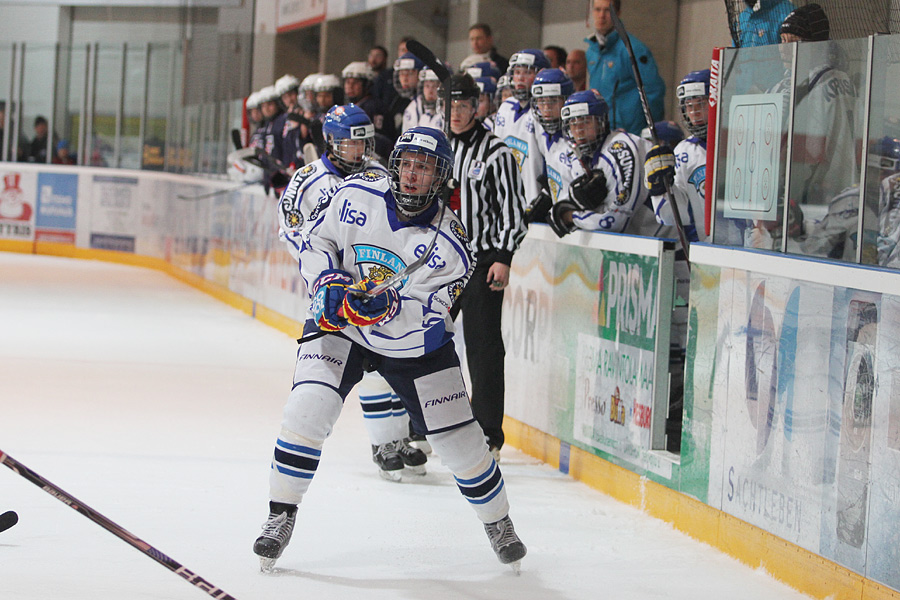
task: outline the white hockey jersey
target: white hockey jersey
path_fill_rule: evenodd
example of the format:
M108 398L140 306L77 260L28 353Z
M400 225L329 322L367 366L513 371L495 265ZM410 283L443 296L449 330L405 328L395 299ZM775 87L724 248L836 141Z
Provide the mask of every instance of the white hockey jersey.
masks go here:
M431 110L426 109L421 95L417 95L413 101L408 104L403 113L402 122L402 133L413 127L420 126L442 130L443 126L443 115L437 112L436 108Z
M331 195L331 204L303 234L300 256L300 270L310 290L322 272L329 269L339 269L349 272L357 282L364 278L386 278L398 272L421 256L439 228L438 240L426 263L407 277L397 289L401 298L400 311L388 323L365 327L349 326L342 331L349 339L379 354L394 357L416 357L429 353L450 341L454 332L448 310L464 288L474 268L474 260L468 238L456 214L448 209L439 221L440 210L437 201L422 214L407 222L398 219L388 177L380 172L369 171L349 176Z
M315 221L319 213L327 207L329 194L334 191L344 178L342 174L324 154L321 158L295 171L278 204L279 237L287 246L290 253L295 259L299 258L302 230L308 221ZM365 170L386 173L383 167L374 162L369 162Z
M541 129L538 147L544 159L547 179L551 198L554 204L562 200L570 199L570 188L573 181L584 174L585 170L567 139L559 132L551 135Z
M675 177L672 191L688 241L706 241L705 224L705 188L706 166L706 142L693 136L678 143L674 149L675 161ZM671 205L664 195L651 197L655 216L658 222L665 225L674 226L675 222Z
M638 222L627 228L635 216L641 217L641 212L655 222L651 210L644 205L648 198L648 193L643 184L643 166L646 154L652 143L624 131L617 131L610 134L594 155L591 168L602 171L606 179L607 187L607 195L596 210L583 210L572 212L573 222L580 229L614 232L625 232L640 235L656 235L656 228L652 231L645 231L642 224L638 229Z
M878 236L877 241L878 265L896 267L900 266L900 172L884 179L881 183L878 218Z
M522 178L524 190L524 200L526 205L536 198L540 190L537 178L544 173L544 161L538 147L538 138L530 102L523 107L513 96L502 103L494 118L494 124L493 133L505 142L514 154Z

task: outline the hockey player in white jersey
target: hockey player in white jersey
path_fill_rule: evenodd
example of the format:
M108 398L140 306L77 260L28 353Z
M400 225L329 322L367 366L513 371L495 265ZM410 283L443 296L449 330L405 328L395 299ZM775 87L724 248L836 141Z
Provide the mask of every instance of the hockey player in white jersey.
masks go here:
M666 197L665 179L668 179L673 197L678 209L687 239L691 242L706 241L705 214L706 147L710 84L710 69L689 72L681 81L676 91L684 125L692 136L677 143L674 150L664 144L655 146L647 153L644 171L644 184L650 193L655 215L659 222L666 225L675 225L672 207Z
M563 134L561 110L566 100L574 91L574 85L569 77L557 67L540 70L531 87L533 117L537 124L536 129L537 147L543 157L545 165L545 173L540 180L541 187L537 197L532 199L526 209L526 222L546 222L546 217L553 203L569 198L569 189L573 181L584 174L584 170L570 143Z
M413 100L405 108L402 120L402 131L406 131L414 127L421 126L442 129L443 117L437 109L438 90L440 82L434 71L426 67L418 71L418 79L417 92Z
M560 238L576 228L607 232L645 233L628 227L639 210L649 211L644 205L648 194L642 183L642 167L646 153L650 146L649 142L624 131L609 132L609 111L607 103L594 89L571 94L561 109L564 136L573 144L585 173L570 185L570 199L554 204L548 215L548 222Z
M321 158L295 172L283 194L279 206L280 236L293 257L299 260L302 243L302 231L321 216L330 204L330 195L347 176L361 172L386 174L384 168L374 161L374 127L364 110L352 104L332 107L327 113L323 124L326 152ZM404 472L424 476L427 457L424 452L408 445L408 417L398 397L382 377L374 372L367 372L360 384L358 391L364 419L372 447L373 460L379 468L380 476L393 481L400 481Z
M459 490L475 510L501 563L517 565L527 551L513 527L502 473L490 454L483 432L473 418L454 343L449 310L473 272L471 247L455 213L441 210L440 200L452 169L453 154L447 137L440 131L422 127L402 133L389 159L389 176L368 171L349 176L332 195L331 204L304 233L300 251L301 274L308 283L311 301L305 332L332 332L302 344L297 360L293 388L287 400L271 466L269 517L253 547L264 570L271 569L291 538L298 508L317 470L326 437L330 435L349 390L362 378L364 361L371 362L397 392L417 431L424 434L453 474ZM382 280L399 272L424 254L426 261L387 290L370 297L366 295Z
M540 69L549 68L550 64L540 49L524 49L510 56L507 76L513 87L513 96L502 103L495 116L493 132L506 143L515 156L523 182L526 205L539 196L540 189L538 179L543 173L544 167L542 155L537 147L534 119L531 110L531 86Z

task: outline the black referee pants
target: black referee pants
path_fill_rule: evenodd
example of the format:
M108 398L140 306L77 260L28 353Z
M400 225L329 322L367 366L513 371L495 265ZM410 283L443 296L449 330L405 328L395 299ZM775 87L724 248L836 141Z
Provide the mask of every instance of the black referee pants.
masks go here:
M472 410L475 418L484 431L490 446L500 448L504 442L502 427L505 394L504 367L505 350L501 333L501 323L503 291L492 291L486 279L491 262L479 260L473 274L459 298L449 312L454 320L461 310L464 315L463 326L467 363L472 383L471 398Z

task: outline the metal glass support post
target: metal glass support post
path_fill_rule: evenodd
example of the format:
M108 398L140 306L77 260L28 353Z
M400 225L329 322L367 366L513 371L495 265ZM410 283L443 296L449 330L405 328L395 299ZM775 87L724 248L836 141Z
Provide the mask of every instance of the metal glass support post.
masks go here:
M857 264L862 264L862 253L864 244L865 218L866 191L868 182L867 158L869 153L869 147L871 100L872 80L874 65L874 47L875 35L868 37L867 47L868 51L866 69L866 79L863 124L863 153L860 168L860 178L858 202L857 245L855 259Z
M144 75L144 81L142 99L140 111L140 117L138 139L140 156L139 161L140 168L144 169L144 151L147 128L148 106L150 75L150 68L151 44L148 42L145 46Z
M15 113L16 113L14 126L17 130L13 132L13 140L11 158L12 162L18 160L20 133L22 126L22 109L24 57L25 51L25 43L21 42L18 55L16 56L18 64L14 70L12 75L14 79L18 75L17 82L15 89Z
M10 159L10 128L12 121L14 91L15 71L17 45L13 42L11 50L10 79L7 98L8 98L8 104L4 112L3 126L4 130L3 138L0 141L0 161Z
M55 150L53 144L53 140L56 123L56 102L58 86L60 64L61 44L56 42L54 52L54 59L53 78L51 88L51 107L48 116L48 128L46 154L46 163L51 165Z
M782 232L781 247L780 251L785 255L787 251L788 233L788 223L791 182L792 160L792 153L794 130L794 115L795 109L794 102L796 94L797 76L797 62L799 42L792 42L792 56L790 84L789 107L787 130L788 133L786 151L787 160L786 161L784 190L785 190L782 220Z
M676 247L673 241L666 241L659 244L657 275L656 304L656 327L654 349L653 394L651 416L650 449L662 451L667 450L666 435L666 422L668 417L670 398L670 387L669 366L671 346L671 334L672 312L674 307L675 285L674 267Z
M122 48L120 74L120 82L118 90L118 97L116 105L114 148L112 166L118 169L121 165L121 154L122 136L124 125L123 121L124 109L124 99L127 71L127 42L122 44Z
M85 164L90 164L95 138L93 131L93 127L96 99L96 87L97 71L99 52L99 43L95 42L93 48L90 58L90 74L88 88L88 96L86 104L87 109L86 114L87 121L86 128L86 134L87 138L86 142L87 158L88 162Z
M174 93L176 51L175 44L169 45L170 53L169 76L168 95L168 103L166 119L166 133L164 147L164 164L163 168L165 172L170 172L170 162L169 158L171 153L173 139L172 139L174 128L173 129Z
M78 156L77 163L80 165L87 165L87 139L86 134L87 128L86 117L88 109L88 103L89 85L91 69L91 44L86 44L85 49L86 51L85 56L84 79L82 93L78 132Z

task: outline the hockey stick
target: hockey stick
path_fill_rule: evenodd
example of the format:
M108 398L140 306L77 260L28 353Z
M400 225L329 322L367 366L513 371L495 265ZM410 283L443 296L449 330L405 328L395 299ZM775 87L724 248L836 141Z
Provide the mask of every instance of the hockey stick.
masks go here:
M186 200L191 201L204 199L230 193L250 186L259 184L261 182L245 182L230 188L218 190L193 196L189 196L177 193L176 198L180 200Z
M151 558L218 600L237 600L232 596L228 594L134 535L52 483L45 479L4 452L0 449L0 462L24 478L119 538L136 548Z
M646 93L629 36L612 3L610 3L610 11L614 26L624 44L628 52L636 85L638 89L645 118L655 145L659 145L659 141ZM679 240L683 250L688 268L690 271L689 246L681 219L680 211L674 199L668 179L663 178L666 191L665 196L671 207Z
M0 515L0 532L6 531L8 529L14 526L18 521L18 514L14 511L7 511Z

